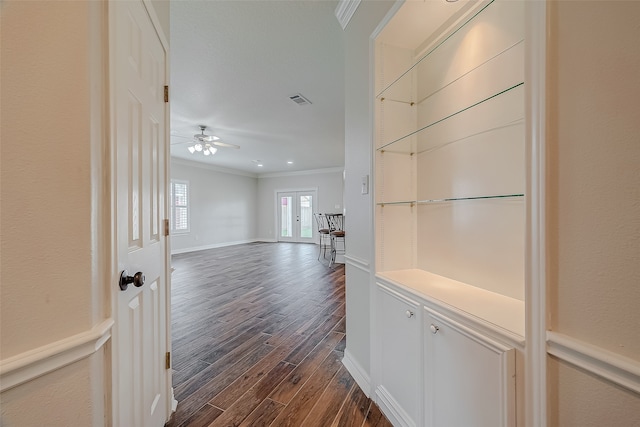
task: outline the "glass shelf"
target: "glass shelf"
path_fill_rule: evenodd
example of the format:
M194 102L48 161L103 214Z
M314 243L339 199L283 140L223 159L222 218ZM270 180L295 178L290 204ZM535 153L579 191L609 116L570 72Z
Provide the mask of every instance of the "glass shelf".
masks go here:
M453 37L460 31L470 22L477 16L487 9L488 6L496 0L489 0L486 5L476 12L471 15L454 31L430 49L422 56L408 69L389 84L375 97L378 98L384 97L384 96L396 83L408 74L412 72L419 64L427 58L435 51Z
M524 194L505 194L503 195L473 196L467 197L444 198L440 199L415 200L405 201L377 202L376 205L383 207L386 205L395 206L409 206L430 204L460 201L471 200L501 199L516 198L521 198L525 196Z
M388 152L412 154L433 150L455 142L465 140L471 137L517 124L523 123L524 117L524 106L521 100L524 94L524 82L520 82L512 86L434 121L401 137L385 143L375 150L381 153Z

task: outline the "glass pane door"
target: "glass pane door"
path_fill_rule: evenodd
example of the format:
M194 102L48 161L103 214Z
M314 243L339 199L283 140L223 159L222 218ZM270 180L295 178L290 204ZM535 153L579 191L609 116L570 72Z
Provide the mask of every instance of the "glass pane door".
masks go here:
M298 203L300 211L300 237L302 238L313 239L313 196L309 194L300 195L299 193L298 198Z
M316 190L312 191L304 191L282 192L277 192L278 216L278 229L277 231L278 241L305 242L314 243L314 222L313 215L316 196Z
M280 231L279 240L286 239L292 239L294 230L293 222L293 218L294 212L292 212L293 203L294 197L290 195L282 195L279 197L280 201Z

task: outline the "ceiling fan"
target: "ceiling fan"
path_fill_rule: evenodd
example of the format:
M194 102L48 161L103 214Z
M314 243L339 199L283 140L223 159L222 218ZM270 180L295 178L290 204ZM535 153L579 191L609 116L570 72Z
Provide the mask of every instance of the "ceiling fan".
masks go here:
M200 124L201 133L193 135L193 141L187 148L191 154L195 154L196 152L200 152L207 156L215 154L217 151L217 147L231 148L240 149L238 145L222 142L219 137L205 134L206 126ZM178 135L173 135L183 138L188 138Z

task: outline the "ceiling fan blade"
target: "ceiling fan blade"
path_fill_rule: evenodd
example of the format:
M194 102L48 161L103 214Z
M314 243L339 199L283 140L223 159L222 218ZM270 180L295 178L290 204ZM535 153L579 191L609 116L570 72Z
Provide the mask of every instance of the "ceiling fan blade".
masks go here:
M216 136L210 135L200 134L196 134L195 136L194 134L194 139L204 142L211 142L219 140L220 138Z
M233 144L227 143L220 141L211 141L211 142L213 145L222 147L239 149L240 147L240 146Z

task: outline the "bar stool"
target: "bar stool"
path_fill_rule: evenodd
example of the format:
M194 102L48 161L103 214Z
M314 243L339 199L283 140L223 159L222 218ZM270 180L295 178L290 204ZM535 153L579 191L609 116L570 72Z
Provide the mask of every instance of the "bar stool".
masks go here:
M346 250L346 246L344 224L344 214L325 214L325 216L328 221L330 231L331 253L329 264L330 268L334 262L335 263L337 254L345 254Z
M330 231L329 226L324 215L319 213L313 213L317 226L317 230L319 237L319 248L318 261L320 257L320 253L323 253L323 255L326 259L326 251L327 247L330 247Z

